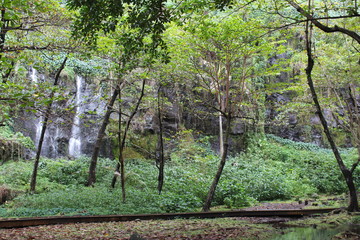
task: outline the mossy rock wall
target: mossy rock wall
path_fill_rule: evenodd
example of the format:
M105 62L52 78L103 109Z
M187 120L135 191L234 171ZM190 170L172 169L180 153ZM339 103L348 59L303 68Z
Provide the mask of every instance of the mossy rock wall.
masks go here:
M4 139L0 138L0 164L10 160L19 160L23 158L24 157L25 149L22 144L14 140Z

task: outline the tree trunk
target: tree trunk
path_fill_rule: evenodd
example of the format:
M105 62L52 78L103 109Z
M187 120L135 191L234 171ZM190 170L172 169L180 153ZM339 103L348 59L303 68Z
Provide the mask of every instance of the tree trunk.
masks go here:
M159 130L156 159L158 164L159 173L158 178L158 190L159 194L161 194L163 186L164 180L164 163L165 165L164 157L164 153L163 134L162 115L161 112L161 97L160 95L161 85L158 90L158 103L157 101L158 107L158 112L159 126Z
M2 9L1 10L1 15L0 19L1 23L0 30L0 53L2 53L4 52L4 48L6 39L6 35L8 30L8 22L9 22L5 17L6 13L6 9L4 8ZM0 54L0 59L2 58L2 54Z
M358 203L356 190L353 177L353 171L350 171L345 165L329 130L327 122L323 114L315 89L312 78L312 70L314 65L314 61L312 56L311 47L311 35L309 32L309 22L307 22L306 27L306 46L308 61L308 65L306 71L307 80L312 96L313 101L317 110L317 115L318 113L325 134L330 145L336 160L341 171L344 177L349 190L350 198L350 202L348 208L349 211L359 211L359 207Z
M225 117L227 121L226 124L226 129L224 141L224 149L223 153L221 157L221 160L219 164L218 169L208 193L207 198L205 202L202 210L205 212L209 211L211 206L212 201L219 181L222 174L222 172L226 162L228 149L228 143L230 132L231 116L229 115Z
M118 174L121 178L121 180L122 196L123 201L124 203L126 198L125 179L125 174L124 159L123 154L124 146L121 135L122 131L122 121L121 123L122 115L121 103L122 95L121 97L121 92L120 90L119 99L119 110L118 134L118 150L119 148L118 162L116 167L115 174L112 180L111 187L114 188L116 183L116 181ZM119 171L121 167L121 174Z
M38 145L34 164L30 185L30 193L34 193L36 188L37 174L38 166L43 143L46 130L48 121L50 116L53 101L52 98L54 97L55 91L53 90L50 94L49 99L50 97L51 100L46 110L44 119L42 127ZM54 84L53 85L57 87L58 83L61 71L64 69L67 60L66 56L62 64L58 70L55 76Z
M349 202L348 211L353 212L357 212L359 211L359 207L357 193L356 188L354 183L353 172L352 172L348 170L343 173L345 177L346 181L349 191L349 198L350 196Z
M125 183L125 166L124 162L123 151L125 146L127 135L130 125L131 122L133 118L137 112L141 102L144 95L144 94L146 79L144 79L142 83L142 87L140 97L139 95L138 101L134 110L131 115L130 115L126 125L122 139L120 148L121 148L119 159L115 172L119 172L120 169L122 190L123 202L127 201L126 200ZM112 180L111 187L114 188L116 183L117 176L115 175L114 175Z
M0 61L3 61L3 56L7 32L9 31L9 23L10 21L6 19L6 10L4 7L1 11L0 22L1 22L0 27ZM12 61L11 64L12 66L6 73L2 74L2 83L6 83L7 81L7 79L11 72L14 66L14 61ZM1 67L4 68L4 66Z
M101 126L98 132L97 138L96 141L92 155L89 171L88 182L87 180L86 186L92 186L95 184L96 180L96 167L99 153L103 138L105 136L105 132L107 125L108 125L110 116L113 111L113 106L118 95L120 91L120 87L121 86L117 85L113 92L112 96L107 106L107 110L104 116L104 118Z
M120 90L119 99L119 114L118 133L118 144L119 152L118 161L115 172L116 175L114 175L112 180L111 187L114 188L116 183L117 175L121 176L121 181L122 197L124 203L126 200L125 178L125 172L124 159L123 152L125 144L125 143L121 136L122 129L122 125L121 118L122 120L121 100L121 92ZM120 170L121 168L121 172L119 172Z

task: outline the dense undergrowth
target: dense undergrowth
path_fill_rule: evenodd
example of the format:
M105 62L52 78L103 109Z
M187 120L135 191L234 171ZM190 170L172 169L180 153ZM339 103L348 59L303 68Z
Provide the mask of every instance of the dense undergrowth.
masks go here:
M186 143L180 144L171 154L171 159L167 161L165 169L165 179L164 190L160 196L157 192L157 169L153 160L131 159L126 159L126 175L127 197L126 203L122 203L120 187L111 190L110 185L116 162L108 159L100 159L97 171L97 184L93 187L84 187L89 165L89 157L84 157L74 160L56 159L41 159L38 178L37 194L31 195L27 193L32 167L32 161L17 161L7 162L0 167L0 185L18 191L18 195L14 200L9 201L0 208L0 217L58 215L67 215L80 214L85 215L169 212L196 211L200 210L217 167L219 159L216 153L211 150L206 138L201 138L190 144ZM338 194L346 192L346 186L334 159L331 151L309 144L290 141L273 136L253 137L249 139L247 150L243 153L229 157L217 190L213 205L224 205L230 208L237 208L251 205L259 201L281 200L303 198L319 194ZM356 159L356 152L350 149L342 151L345 161L349 164ZM358 171L354 176L359 176ZM360 180L356 179L358 185Z

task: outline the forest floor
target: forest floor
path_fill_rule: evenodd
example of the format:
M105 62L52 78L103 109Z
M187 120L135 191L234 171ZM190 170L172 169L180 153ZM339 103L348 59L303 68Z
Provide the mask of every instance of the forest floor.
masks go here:
M353 216L344 212L339 214L328 214L319 216L297 219L273 217L269 218L232 218L210 219L187 219L165 220L157 220L122 222L92 223L65 224L61 225L42 226L12 229L0 229L0 240L16 239L23 240L37 239L41 240L60 239L120 239L131 239L135 240L148 239L205 239L209 240L232 239L272 239L274 236L286 234L288 227L332 227L351 222ZM294 203L263 203L256 207L248 208L246 210L267 209L293 209L302 208L304 204ZM335 239L360 239L360 234L349 232L341 232Z

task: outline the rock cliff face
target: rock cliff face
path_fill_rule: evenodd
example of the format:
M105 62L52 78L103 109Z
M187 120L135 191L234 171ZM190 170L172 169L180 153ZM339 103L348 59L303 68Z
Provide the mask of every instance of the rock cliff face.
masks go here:
M91 154L97 135L99 125L105 108L106 102L101 100L102 94L90 80L80 76L75 76L74 78L62 77L60 81L60 86L65 86L67 89L63 95L68 96L63 100L54 102L42 149L42 156L51 158L64 157L77 157L84 154L87 155ZM34 142L36 146L39 140L44 117L40 114L27 111L24 109L17 113L15 120L16 130L22 132L25 136L29 136ZM30 69L28 79L39 84L45 81L52 81L49 77L38 73L35 69ZM111 157L112 155L110 140L105 138L102 150L101 155L105 157ZM45 109L41 109L41 112L45 112Z
M66 98L55 103L47 131L42 151L42 155L49 158L66 157L72 158L82 155L91 155L106 106L106 97L102 98L106 93L98 89L93 79L80 76L69 77L63 76L59 85L66 87ZM219 117L210 114L199 116L194 112L203 111L209 111L200 107L192 107L191 103L179 99L178 92L171 87L163 88L162 94L169 100L163 111L163 124L165 135L170 136L176 133L180 128L193 129L207 135L215 136L212 143L214 149L219 149L219 143L217 138L219 131ZM265 124L264 129L266 133L271 133L281 137L297 141L311 142L320 145L324 144L321 125L318 118L315 114L311 116L307 124L303 124L293 112L286 115L287 122L278 125L275 120L279 113L273 105L291 101L291 97L285 94L273 94L266 96L265 104ZM43 118L40 114L31 113L23 110L17 114L15 121L17 130L32 138L36 145L39 139ZM155 106L139 111L132 124L133 131L140 134L156 134L159 130L159 123ZM243 150L245 146L245 135L254 128L243 120L235 119L231 125L230 152L234 153ZM113 157L113 147L110 138L105 137L101 151L101 156L108 157ZM52 80L30 68L28 77L30 81L40 84L44 81ZM331 118L331 113L327 111L326 115L335 128L337 123ZM286 76L281 76L280 81L285 81ZM130 98L125 101L132 101Z
M15 161L20 159L26 157L26 150L24 146L20 143L18 141L6 139L1 139L0 137L0 165L7 161L12 160L14 160Z

